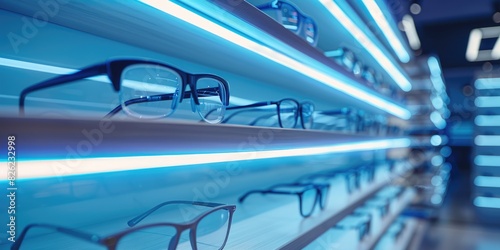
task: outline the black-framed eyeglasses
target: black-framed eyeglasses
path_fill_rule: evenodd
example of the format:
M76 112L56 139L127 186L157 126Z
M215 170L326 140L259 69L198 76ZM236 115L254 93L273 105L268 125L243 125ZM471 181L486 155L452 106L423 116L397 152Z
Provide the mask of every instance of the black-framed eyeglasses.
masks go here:
M229 85L223 78L210 74L191 74L169 65L163 63L138 59L119 59L117 60L109 60L103 63L84 68L75 73L59 76L28 87L21 92L19 102L20 113L24 115L24 107L26 96L30 93L43 89L99 75L107 75L112 84L115 91L119 93L120 105L107 114L108 118L123 110L127 114L139 118L154 119L166 117L172 114L183 99L190 98L192 111L197 112L202 119L209 123L217 123L223 120L226 107L229 103ZM189 91L185 90L189 85Z
M276 112L278 119L278 123L281 128L295 128L300 118L300 123L303 129L308 129L312 128L313 124L313 115L315 107L313 103L308 101L299 103L296 99L286 98L278 101L271 101L259 102L251 104L240 106L231 106L226 108L226 110L231 110L246 109L239 112L235 112L232 114L227 116L223 121L224 124L237 115L243 112L254 111L270 111L267 109L255 109L261 107L272 105L276 105ZM251 125L255 124L258 120L271 117L275 114L270 115L272 116L263 116L258 118L251 123Z
M263 5L256 6L261 10L289 30L301 37L313 46L316 46L318 39L318 32L316 23L313 19L301 13L298 8L289 3L285 2L281 0L275 0L271 2Z
M239 198L239 202L242 203L249 195L258 193L263 194L293 195L297 195L299 202L299 208L301 216L306 217L311 216L317 204L322 211L326 206L327 198L330 185L328 184L299 183L291 183L289 184L280 184L272 186L265 190L252 190L246 193Z
M75 245L67 241L59 242L56 240L48 239L43 242L52 245L42 249L73 249L77 246L81 247L80 242L89 243L94 246L100 246L109 250L150 249L166 249L173 250L178 246L182 232L189 230L189 241L192 249L223 249L227 241L231 225L232 219L236 206L210 202L168 201L158 205L129 221L128 225L133 228L105 237L94 234L50 224L29 224L24 228L16 242L11 246L11 250L26 249L40 249L39 241L30 241L27 237L28 233L36 229L44 229L63 234L80 241ZM182 204L208 207L212 208L202 213L188 222L184 223L158 223L135 226L142 220L165 205Z

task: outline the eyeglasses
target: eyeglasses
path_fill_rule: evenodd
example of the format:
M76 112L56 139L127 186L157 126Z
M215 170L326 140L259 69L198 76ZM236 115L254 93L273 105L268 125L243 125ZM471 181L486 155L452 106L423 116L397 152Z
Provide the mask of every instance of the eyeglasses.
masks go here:
M19 104L20 113L24 115L24 105L27 94L43 89L100 75L107 75L113 86L114 90L119 93L120 105L107 114L108 118L122 110L127 114L137 118L154 119L166 117L172 114L184 98L191 98L191 107L193 112L197 112L202 119L209 123L217 123L223 120L226 107L229 103L229 84L219 76L208 74L191 74L163 63L132 59L124 59L122 60L111 60L104 63L87 67L71 74L59 76L31 86L21 92ZM187 84L190 89L186 91Z
M271 105L276 105L276 111L277 113L279 126L282 128L295 128L297 124L299 118L303 129L308 129L312 128L313 122L314 104L310 102L304 102L300 103L296 100L290 98L286 98L279 101L275 101L259 102L247 105L227 107L226 110L233 110L263 107ZM226 117L226 118L223 122L225 123L236 115L242 112L255 111L269 111L265 109L252 109L250 110L236 112ZM255 124L259 120L263 118L268 118L273 116L274 114L270 116L260 117L253 121L250 125Z
M281 184L275 185L266 190L252 190L246 193L239 198L240 203L244 201L249 195L257 193L266 194L293 195L297 195L299 202L299 208L301 216L306 217L311 216L317 204L319 205L320 209L324 209L326 206L326 201L330 185L326 184L298 183L293 183L289 184Z
M358 230L359 235L359 239L360 241L366 236L370 233L372 216L370 215L372 214L358 213L354 213L351 215L346 217L342 220L336 225L335 224L334 228L345 229L351 229Z
M275 0L271 2L263 5L257 6L257 8L261 10L267 14L282 25L287 29L298 35L304 39L314 47L317 43L318 33L316 24L313 19L309 17L302 14L296 7L289 3L279 0Z
M223 249L228 237L233 216L236 206L207 202L169 201L160 204L133 219L128 222L129 226L134 228L105 237L101 237L97 235L81 231L49 224L28 224L21 233L17 241L11 247L12 250L24 249L75 249L76 246L82 247L81 243L89 246L78 249L92 249L99 245L109 250L150 249L166 249L173 250L178 246L182 232L189 230L190 243L192 249ZM157 223L133 227L142 220L165 205L183 204L210 207L211 209L201 214L187 223ZM33 229L44 229L70 236L80 242L68 241L58 241L51 238L44 241L41 247L39 241L29 241L28 232L35 230Z
M365 178L366 183L372 183L375 177L375 166L369 164L367 165L363 165L348 170L343 173L346 182L346 186L348 193L352 193L355 190L359 189L361 186L362 177L366 177Z

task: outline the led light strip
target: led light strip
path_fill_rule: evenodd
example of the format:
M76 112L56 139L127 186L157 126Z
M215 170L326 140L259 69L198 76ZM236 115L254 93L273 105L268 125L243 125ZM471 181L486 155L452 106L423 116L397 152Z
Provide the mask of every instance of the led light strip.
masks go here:
M478 146L500 146L500 135L477 135L474 140L474 143Z
M479 187L483 187L500 188L500 177L496 176L476 176L474 180L474 184Z
M474 123L478 126L500 126L500 115L479 115L474 119Z
M392 28L391 27L386 17L381 9L378 5L375 0L362 0L368 11L379 27L382 31L382 33L385 37L398 57L401 62L406 63L410 61L410 56Z
M334 1L330 0L320 0L320 2L344 27L347 30L352 34L354 38L358 40L361 45L377 60L400 87L404 91L410 91L412 87L410 82L400 71L394 64L369 38L342 10Z
M482 107L480 108L489 107L500 107L500 96L481 96L476 98L474 102L477 108L478 107Z
M175 17L242 47L286 67L303 74L330 87L338 90L358 100L365 102L400 118L408 120L411 116L411 112L404 108L390 102L389 101L355 87L357 85L356 81L350 79L344 76L345 81L341 81L338 77L331 76L340 74L332 70L332 72L326 72L304 64L288 56L262 45L225 28L170 1L158 0L140 0L141 2ZM395 77L395 81L403 84L403 89L407 91L411 89L411 85L406 78L401 75L400 77ZM384 65L394 65L382 54L386 59L380 62Z
M410 139L406 138L394 139L378 140L339 144L328 146L307 147L281 150L270 150L222 153L198 154L165 155L155 156L139 156L96 158L64 159L29 161L17 161L17 179L56 177L89 174L102 173L143 169L148 169L217 163L289 157L336 153L342 153L373 150L408 147L411 143ZM7 173L7 164L0 164L0 170ZM1 180L7 180L4 174Z
M487 89L500 89L500 78L480 78L475 81L475 85L476 89L482 89L480 90Z
M479 196L475 198L473 204L478 207L489 208L500 208L500 198L494 197L487 197Z
M500 167L500 156L496 155L477 155L474 159L474 163L478 166L499 167Z
M403 18L401 22L402 22L403 26L409 42L410 47L414 50L416 50L420 49L421 45L421 44L412 16L407 14Z

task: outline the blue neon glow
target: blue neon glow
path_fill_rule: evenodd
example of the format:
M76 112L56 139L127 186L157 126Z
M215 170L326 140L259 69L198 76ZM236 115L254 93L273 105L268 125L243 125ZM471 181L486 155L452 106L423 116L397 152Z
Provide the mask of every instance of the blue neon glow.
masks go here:
M474 159L474 163L478 166L483 166L500 167L500 156L494 155L477 155Z
M474 143L478 146L500 146L500 135L477 135L474 140Z
M473 204L478 207L489 208L500 208L500 198L492 197L487 197L479 196L475 198Z
M366 8L381 30L386 39L398 57L401 62L406 63L410 61L410 56L406 49L399 38L397 36L390 24L387 18L384 14L382 10L375 0L362 0Z
M427 62L428 64L429 69L431 74L432 75L430 76L441 77L441 72L442 74L441 68L439 62L436 57L430 56L432 57L429 57Z
M474 180L474 184L479 187L487 187L500 188L500 177L494 176L476 176Z
M443 141L441 137L442 136L436 135L432 135L434 136L431 136L430 142L433 146L437 146L441 145L441 144Z
M432 123L436 126L436 128L440 129L444 129L446 126L446 122L439 113L440 112L434 111L430 114L430 119Z
M338 20L349 33L359 42L361 46L365 48L380 64L399 86L403 91L410 91L412 87L410 82L407 78L396 66L367 35L362 29L357 26L351 18L339 7L335 1L329 0L320 0L320 2L330 13L334 18Z
M500 87L500 78L478 78L474 83L476 89L481 89L479 90L486 89L499 89Z
M500 126L500 115L479 115L474 119L474 123L478 126Z
M340 78L339 73L332 69L328 72L316 68L302 63L288 56L238 34L219 25L206 18L201 16L170 1L144 0L140 0L141 2L175 17L211 33L246 49L293 70L301 73L321 83L338 90L356 99L367 103L396 116L403 119L408 119L412 116L410 111L391 102L375 95L357 88L358 83L347 77ZM408 91L411 89L411 85L407 79L396 69L399 75L395 77L395 81L403 85L402 89ZM386 68L396 67L382 54L385 59L383 63Z
M481 97L476 97L475 101L475 105L478 107L500 107L500 96L479 96Z
M18 161L18 179L76 175L111 172L131 170L161 168L192 165L254 160L313 155L324 154L353 152L393 148L403 148L411 145L410 139L406 138L393 139L365 141L324 146L295 148L283 150L261 150L241 152L198 154L166 155L150 156L108 157L94 158L86 158L74 159L79 164L69 166L68 159L38 160L40 161ZM0 164L0 171L7 172L7 164ZM6 180L6 175L3 175L0 180Z

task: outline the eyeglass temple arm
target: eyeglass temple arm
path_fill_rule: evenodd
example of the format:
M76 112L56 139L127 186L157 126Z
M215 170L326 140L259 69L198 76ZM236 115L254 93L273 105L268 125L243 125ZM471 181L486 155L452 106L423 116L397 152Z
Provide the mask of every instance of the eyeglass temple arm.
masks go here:
M287 194L285 195L293 194L297 194L297 192L278 191L273 190L251 190L246 193L239 198L238 200L241 204L249 195L256 193L267 194Z
M63 75L44 81L26 88L21 92L19 99L19 107L20 115L24 115L24 109L25 101L27 94L43 89L48 88L66 83L91 77L107 73L107 67L106 63L92 66L83 69L77 72L71 74ZM118 86L114 86L116 91Z
M149 96L141 97L128 100L124 103L126 106L134 104L149 102L172 100L174 94L170 93L171 94L164 94ZM202 97L218 95L217 89L219 88L215 87L213 88L208 88L197 90L197 92L200 91L206 91L203 93L198 93L198 97ZM122 110L122 106L118 105L104 117L109 118L116 114ZM185 98L189 98L191 97L191 93L190 91L186 91L183 96L183 100Z
M226 110L234 110L247 108L260 107L270 105L275 103L273 102L256 102L258 103L248 104L249 105L236 106L226 107ZM222 123L226 123L229 120L236 115L241 113L243 112L247 112L247 110L243 110L243 111L236 112L225 118L222 122ZM213 110L209 112L208 115L209 115L215 110ZM248 111L250 111L249 109Z
M59 232L79 238L88 241L92 242L97 243L99 242L101 238L99 236L72 229L67 228L48 224L29 224L24 228L16 242L11 246L11 250L18 250L20 247L26 235L31 228L39 227L42 228L46 228L58 231Z
M190 201L168 201L159 204L127 222L128 226L132 227L136 225L141 221L159 209L165 206L175 204L183 204L194 205L210 207L215 207L224 205L225 204L208 202Z

